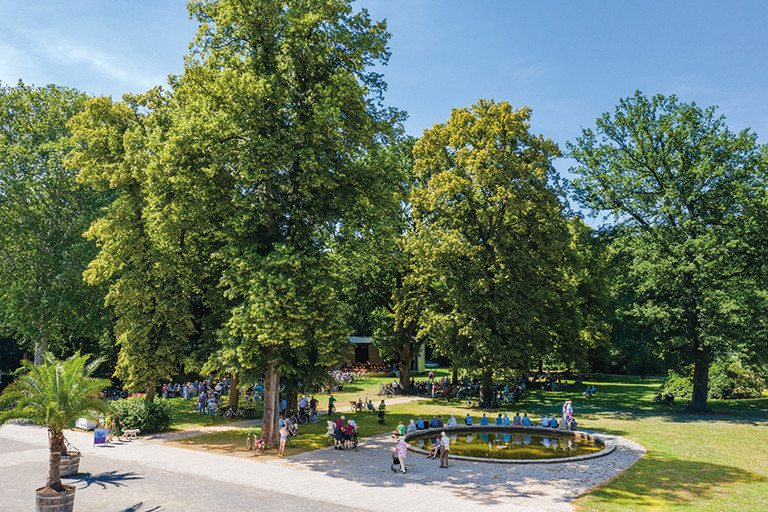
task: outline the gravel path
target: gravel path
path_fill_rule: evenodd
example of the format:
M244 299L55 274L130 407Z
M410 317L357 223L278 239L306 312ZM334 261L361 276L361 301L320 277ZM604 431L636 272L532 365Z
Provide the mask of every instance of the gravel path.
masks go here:
M603 438L614 443L617 448L607 456L583 461L552 464L498 464L451 460L451 468L440 470L438 460L429 460L424 456L410 451L406 463L408 474L392 473L390 467L394 439L388 435L378 436L361 440L358 451L339 451L329 448L290 457L278 462L290 467L320 472L335 478L352 479L373 486L385 486L397 481L417 482L426 488L437 489L468 500L490 504L508 504L524 509L564 512L573 510L570 503L574 498L616 476L644 455L646 450L640 445L622 437L599 434Z

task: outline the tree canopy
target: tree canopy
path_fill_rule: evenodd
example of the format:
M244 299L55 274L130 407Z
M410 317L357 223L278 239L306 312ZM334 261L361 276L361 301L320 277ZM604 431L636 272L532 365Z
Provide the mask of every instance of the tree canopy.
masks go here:
M107 326L101 305L105 289L87 286L82 279L82 273L96 251L96 246L81 235L110 197L75 183L75 172L64 167L63 158L73 146L66 123L82 109L88 98L82 93L68 88L52 85L38 88L20 82L16 87L0 86L0 324L5 332L29 344L36 345L35 361L42 363L42 354L49 344L83 337L98 338Z
M473 107L453 110L449 121L426 131L414 148L416 180L413 201L418 233L413 245L422 278L431 280L440 298L431 307L425 321L424 336L428 336L463 368L480 371L483 376L483 393L487 399L494 368L513 368L526 372L549 352L556 352L573 343L577 337L575 290L565 277L566 253L570 238L562 204L555 187L552 160L561 153L552 141L529 133L530 108L514 110L509 103L481 100Z
M766 329L761 320L767 311L764 256L768 234L763 213L766 204L766 154L751 131L731 132L712 107L703 109L694 104L681 103L675 96L646 97L639 91L632 97L621 100L613 115L607 113L597 119L596 130L586 129L568 149L578 164L571 171L580 176L572 183L577 196L584 206L610 213L619 227L614 248L626 255L628 279L638 296L627 306L631 314L653 329L661 350L677 354L682 364L694 363L694 387L691 408L700 411L707 410L708 369L713 359L734 352L751 357L764 357Z

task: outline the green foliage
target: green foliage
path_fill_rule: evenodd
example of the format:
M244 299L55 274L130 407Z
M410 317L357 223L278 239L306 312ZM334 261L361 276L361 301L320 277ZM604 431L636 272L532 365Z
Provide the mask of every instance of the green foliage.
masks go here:
M136 391L146 389L178 372L190 336L194 331L190 303L194 289L188 267L181 264L186 254L183 232L170 233L153 228L150 222L154 213L157 191L152 168L148 164L150 149L162 144L162 134L165 126L167 97L157 89L142 96L126 97L126 103L113 103L107 98L96 98L86 103L84 112L75 117L70 124L77 147L68 157L67 167L79 171L78 180L97 190L110 190L116 197L100 219L94 221L87 232L88 238L95 240L100 248L84 274L86 281L92 284L110 284L105 304L113 307L116 316L115 339L120 348L115 375L123 380L127 388Z
M81 236L110 197L75 183L75 173L63 166L64 156L74 147L68 136L67 122L83 109L87 96L75 90L51 85L39 88L19 83L16 87L0 86L0 329L29 346L39 344L36 362L49 342L59 353L76 351L86 339L96 340L106 328L108 317L102 306L105 289L84 284L81 275L96 252L96 246Z
M337 243L334 249L336 272L342 277L350 327L355 333L363 335L373 334L373 342L383 359L397 361L400 367L400 381L406 391L410 386L410 367L412 358L424 341L417 336L418 324L426 303L428 290L414 276L415 269L414 260L407 241L414 233L410 192L414 183L412 150L416 139L407 138L367 153L360 164L377 169L382 178L378 187L379 199L369 207L368 214L355 223L346 223L337 235Z
M618 317L638 324L622 330L626 339L644 330L636 339L648 339L652 348L646 354L657 353L680 366L695 363L693 405L696 410L706 410L708 368L712 361L733 351L748 359L765 361L768 330L760 319L768 313L768 297L765 286L766 268L763 256L768 245L768 227L763 211L768 204L767 153L758 146L756 136L747 130L734 134L725 125L722 117L716 117L714 108L705 109L660 95L648 98L637 92L633 97L621 100L614 115L606 114L597 120L597 132L586 129L570 148L570 155L580 164L571 170L580 177L572 182L578 199L586 206L611 213L617 226L611 246L621 264L615 294Z
M116 400L110 403L110 410L119 415L120 421L124 423L126 429L141 429L141 433L150 433L163 431L170 428L172 420L171 407L167 400L163 399L157 399L153 401L147 401L138 396L127 399Z
M101 389L110 385L110 381L103 379L95 379L90 377L101 362L100 358L87 363L89 356L77 354L64 361L57 360L49 353L44 353L44 363L39 367L26 360L21 362L26 373L19 376L4 392L0 398L0 426L12 420L19 420L46 427L53 433L60 433L67 427L71 426L77 418L84 416L94 418L94 413L106 411L106 406L99 398Z
M732 358L716 362L710 367L708 397L710 399L727 399L760 397L768 385L765 374L759 369L744 366L738 358ZM693 384L693 366L689 365L680 371L670 370L662 386L662 393L672 393L677 397L687 399L692 396Z
M578 358L577 342L580 330L575 281L570 264L572 239L554 183L552 160L561 153L553 142L529 133L530 109L513 110L508 103L481 100L473 107L453 110L449 121L426 131L414 148L416 181L412 196L417 233L411 248L419 267L419 277L435 291L420 335L435 341L439 352L448 356L462 368L482 371L487 385L495 368L505 367L527 372L547 354L555 354L565 359Z
M44 352L42 362L39 366L25 360L22 364L25 371L0 395L0 426L15 420L46 427L49 435L49 467L46 488L58 492L63 491L59 469L62 452L67 451L63 432L65 428L72 426L78 417L88 417L94 419L96 414L106 412L107 404L99 399L101 390L111 384L107 379L97 379L90 377L101 362L98 358L88 363L88 355L82 356L78 353L63 361L55 359L49 352Z

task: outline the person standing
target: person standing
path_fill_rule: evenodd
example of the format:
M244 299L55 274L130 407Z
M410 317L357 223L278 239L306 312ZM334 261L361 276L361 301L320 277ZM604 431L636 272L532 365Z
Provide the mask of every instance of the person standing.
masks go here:
M282 424L279 430L280 439L279 452L279 456L284 456L284 450L288 435L288 430L287 421Z
M448 456L450 449L450 440L446 435L445 431L441 432L440 461L440 468L448 468Z
M404 438L401 437L398 442L396 446L395 451L397 455L401 471L402 474L407 472L405 464L407 455L407 446L405 442Z
M328 415L330 418L333 414L334 410L334 404L336 400L332 393L329 397L328 402Z
M571 424L573 421L573 403L568 399L563 406L563 424L565 428L570 428Z

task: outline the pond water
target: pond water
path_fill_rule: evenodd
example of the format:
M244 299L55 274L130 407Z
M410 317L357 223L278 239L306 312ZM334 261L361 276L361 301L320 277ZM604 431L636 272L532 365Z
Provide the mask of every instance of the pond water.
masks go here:
M510 433L486 432L475 431L452 434L448 436L451 440L450 455L482 458L505 459L548 459L572 457L591 454L603 450L605 446L594 441L546 432L538 433L530 433L530 431ZM429 451L431 444L436 440L434 434L414 437L407 442L412 445Z

